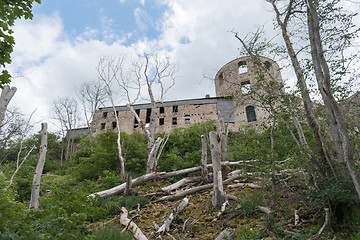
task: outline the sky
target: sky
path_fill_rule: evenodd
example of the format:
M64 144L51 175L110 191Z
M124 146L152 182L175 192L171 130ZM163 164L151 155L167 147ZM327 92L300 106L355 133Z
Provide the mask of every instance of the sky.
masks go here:
M56 131L58 124L50 118L51 106L58 97L72 97L83 82L97 80L96 67L101 57L127 56L155 51L169 56L174 60L177 70L176 83L169 93L165 96L166 100L201 98L208 94L215 96L214 84L212 80L219 69L228 62L240 56L240 44L230 31L235 30L242 38L262 25L269 35L273 34L273 15L269 4L264 0L122 0L42 0L42 4L35 4L33 8L33 20L17 20L13 29L16 42L12 56L12 63L8 68L14 77L11 84L19 89L11 102L11 106L15 106L28 116L35 110L32 121L41 122L48 122L51 130Z

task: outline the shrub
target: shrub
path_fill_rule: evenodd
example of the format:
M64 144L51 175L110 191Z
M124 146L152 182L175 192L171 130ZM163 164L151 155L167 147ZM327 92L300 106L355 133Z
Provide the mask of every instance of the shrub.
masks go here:
M109 225L93 230L92 235L96 237L97 240L132 240L133 238L133 234L129 232L123 233L121 232L121 228L112 225Z
M149 201L146 197L142 196L140 196L135 192L131 192L131 195L126 196L118 195L106 197L107 198L98 197L94 199L94 205L102 208L107 210L110 214L114 215L119 213L119 208L124 207L129 211L136 209L139 203L140 207L144 207Z
M239 200L238 200L241 207L240 215L246 218L250 217L250 216L254 215L258 212L257 207L263 205L263 196L259 193L250 193L245 196L239 197Z

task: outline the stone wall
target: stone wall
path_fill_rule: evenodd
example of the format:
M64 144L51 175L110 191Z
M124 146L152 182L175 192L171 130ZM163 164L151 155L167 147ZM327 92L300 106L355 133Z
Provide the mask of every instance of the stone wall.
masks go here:
M207 98L172 101L157 104L157 132L169 132L178 127L187 127L194 123L202 123L211 120L217 120L217 111L220 111L228 125L231 131L237 131L241 128L248 127L253 127L258 128L260 125L269 115L254 98L249 97L246 92L258 82L257 71L249 57L243 57L234 60L224 65L215 76L215 80L216 98L205 97ZM107 128L116 129L116 123L114 115L114 111L112 107L105 107L96 111L92 125L93 135L106 131ZM135 123L135 117L126 106L116 106L116 112L120 121L120 128L124 131L129 134L137 130L141 131L140 126ZM262 57L261 60L272 77L265 77L264 81L275 82L282 85L282 81L279 67L273 60ZM132 105L134 109L139 112L141 120L146 123L148 109L150 109L150 103ZM262 91L261 87L257 92Z

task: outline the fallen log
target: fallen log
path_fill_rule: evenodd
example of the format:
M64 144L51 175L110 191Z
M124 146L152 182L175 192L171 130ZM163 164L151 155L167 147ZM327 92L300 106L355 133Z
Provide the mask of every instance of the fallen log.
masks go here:
M220 216L225 212L226 208L229 204L229 201L227 200L222 204L221 209L217 214L215 218L214 217L213 222L217 221Z
M179 204L176 208L173 209L170 215L165 221L163 225L158 229L157 234L163 234L169 231L172 223L177 217L184 209L188 204L189 202L188 198L184 198Z
M155 202L157 202L171 200L176 200L185 196L190 195L203 190L208 189L213 187L213 184L211 183L209 184L207 184L199 186L182 191L176 193L172 195L162 197ZM240 178L242 176L232 176L234 177L224 180L223 184L225 185L229 184L236 179Z
M128 218L128 212L125 207L122 207L121 210L120 219L120 223L126 227L125 229L130 229L134 235L134 238L137 240L148 240L148 239L142 232L138 226Z
M162 191L166 192L170 192L179 188L186 184L193 182L198 182L202 180L202 177L187 177L182 179L177 182L165 187L161 188Z
M258 185L253 183L236 183L238 184L233 184L228 186L228 188L233 188L244 187L248 187L254 189L258 189L262 188Z
M124 183L122 184L117 186L110 189L98 192L88 195L88 197L96 198L94 197L97 196L104 197L118 194L124 191L126 187L126 183ZM146 174L140 177L136 178L131 181L131 186L136 186L140 185L145 182L151 180L159 179L161 177L159 176L165 173L155 173L157 172L153 173Z
M261 206L258 206L257 208L259 211L268 215L272 213L272 210L270 208Z
M199 167L195 167L184 169L179 170L172 172L166 173L168 172L157 172L149 173L134 179L132 179L131 184L132 187L141 185L142 184L147 181L160 179L164 179L176 176L179 176L187 174L201 171L201 166L197 166ZM126 185L126 183L121 184L110 189L105 190L90 194L88 197L92 197L93 199L97 195L101 197L105 197L122 193L125 189ZM249 162L258 161L256 160L247 160L249 161L245 161L231 162L230 161L222 162L221 165L234 166L239 166L245 163ZM212 168L212 164L207 164L208 169Z
M220 240L231 239L232 235L233 236L235 232L233 229L229 228L226 229L219 234L215 239L216 240Z

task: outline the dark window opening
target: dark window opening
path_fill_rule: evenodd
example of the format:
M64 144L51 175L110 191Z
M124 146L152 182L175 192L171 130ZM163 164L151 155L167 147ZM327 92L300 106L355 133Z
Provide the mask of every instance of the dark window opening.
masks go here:
M185 124L190 124L190 119L188 118L185 119Z
M137 128L139 125L139 123L136 117L135 116L134 123L134 128ZM135 111L138 116L140 116L140 109L136 109Z
M101 123L101 130L104 130L106 125L106 123Z
M117 126L117 122L112 122L112 127L114 130Z
M159 118L159 125L164 125L164 118Z
M250 81L244 81L246 82L242 82L241 85L241 93L245 95L250 93L251 89Z
M246 61L242 61L238 62L238 73L240 74L248 72Z
M185 114L185 117L190 117L190 114Z
M145 123L150 123L151 109L152 108L147 108L146 115L146 119Z
M269 70L270 69L272 65L269 61L265 61L264 64L266 69Z
M159 111L160 113L161 114L165 112L164 109L164 107L160 107Z
M246 112L247 120L248 122L252 122L257 120L256 117L255 109L254 106L248 106L245 108Z
M178 112L178 106L176 105L177 106L173 106L173 112Z
M107 117L108 112L103 112L103 118L106 119Z
M221 86L222 85L224 81L224 77L222 71L219 75L219 85Z
M177 125L177 118L175 117L173 118L172 119L172 123L173 125Z

